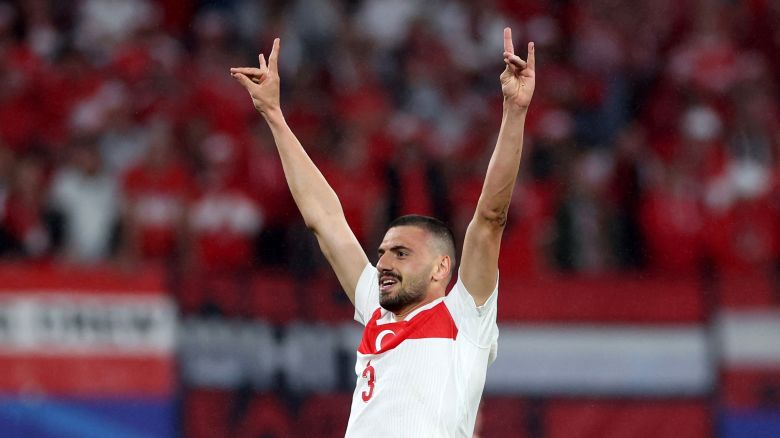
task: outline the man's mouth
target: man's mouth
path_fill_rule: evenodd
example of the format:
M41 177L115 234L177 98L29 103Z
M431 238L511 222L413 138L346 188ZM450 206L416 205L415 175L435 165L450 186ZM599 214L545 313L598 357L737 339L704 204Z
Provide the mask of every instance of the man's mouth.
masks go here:
M394 277L395 276L386 275L379 278L379 284L380 292L389 292L392 287L399 282L398 278Z

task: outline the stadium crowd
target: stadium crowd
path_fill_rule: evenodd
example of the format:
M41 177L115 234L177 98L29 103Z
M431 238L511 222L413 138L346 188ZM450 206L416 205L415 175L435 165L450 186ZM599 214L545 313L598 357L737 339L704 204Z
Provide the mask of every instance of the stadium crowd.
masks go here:
M512 25L518 41L533 40L538 46L540 82L528 121L525 157L503 247L502 267L517 273L552 271L597 272L620 270L695 273L701 270L760 271L773 268L780 259L780 116L778 82L780 75L780 7L772 1L665 0L638 2L614 0L563 1L351 0L264 1L82 0L76 2L0 1L0 257L37 263L114 264L131 270L150 263L167 267L174 290L192 277L240 279L260 269L281 268L308 279L323 266L289 195L270 133L227 71L230 66L253 64L277 34L285 47L281 61L283 109L295 132L340 195L348 220L371 255L388 221L411 211L441 217L463 235L500 122L501 28ZM207 298L181 302L184 311L198 311L212 304Z

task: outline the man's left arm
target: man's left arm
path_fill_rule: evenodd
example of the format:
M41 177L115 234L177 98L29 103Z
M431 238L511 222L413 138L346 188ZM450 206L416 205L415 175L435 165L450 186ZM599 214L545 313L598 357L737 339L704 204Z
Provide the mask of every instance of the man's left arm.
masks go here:
M500 77L503 96L503 116L496 146L492 155L474 216L467 229L463 248L460 272L460 279L478 306L484 305L495 288L498 274L498 261L501 239L507 219L508 209L518 172L521 157L525 119L535 86L535 64L534 43L528 43L528 61L524 61L514 53L510 28L505 28L504 33L504 60L506 67Z

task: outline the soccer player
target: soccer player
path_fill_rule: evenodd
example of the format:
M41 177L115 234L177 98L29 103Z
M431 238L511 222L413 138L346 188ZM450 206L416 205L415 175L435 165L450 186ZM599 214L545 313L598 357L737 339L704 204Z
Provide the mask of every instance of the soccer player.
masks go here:
M391 223L379 247L376 266L372 265L346 222L339 200L286 123L280 107L278 64L280 41L275 38L267 65L263 54L259 56L259 68L231 68L231 75L247 89L255 107L265 119L274 137L289 187L307 225L315 235L322 250L355 308L355 319L366 327L358 349L355 369L357 376L346 437L471 437L486 376L487 366L495 359L498 333L496 322L498 283L498 259L501 238L520 162L525 119L535 86L535 56L533 43L529 43L527 62L514 54L511 31L506 27L503 38L505 70L499 75L503 97L503 116L497 142L491 158L476 211L466 231L457 282L449 293L444 294L457 264L452 232L440 221L426 216L404 216Z

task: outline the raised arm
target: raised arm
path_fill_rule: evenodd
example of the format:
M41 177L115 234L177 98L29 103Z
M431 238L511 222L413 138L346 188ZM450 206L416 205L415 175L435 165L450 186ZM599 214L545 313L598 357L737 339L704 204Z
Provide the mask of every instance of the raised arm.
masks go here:
M504 60L506 67L500 76L500 80L504 99L502 120L497 142L488 167L481 194L474 216L467 229L464 242L460 274L460 278L478 305L482 305L488 299L496 284L498 272L498 260L501 238L507 219L508 209L519 168L522 149L524 127L526 115L535 87L535 64L534 43L528 43L528 61L524 61L514 53L511 30L507 27L504 31Z
M256 109L262 114L271 130L280 156L285 176L294 199L307 225L314 233L325 256L331 265L350 300L354 303L354 294L360 274L368 262L368 258L347 223L340 203L337 196L306 152L287 124L281 111L279 97L280 93L278 67L280 40L276 38L267 65L263 54L259 55L260 68L231 68L231 75L243 85L249 93Z

